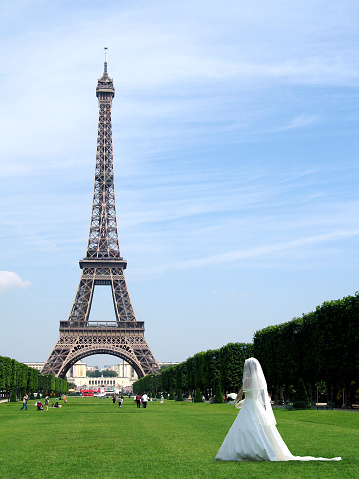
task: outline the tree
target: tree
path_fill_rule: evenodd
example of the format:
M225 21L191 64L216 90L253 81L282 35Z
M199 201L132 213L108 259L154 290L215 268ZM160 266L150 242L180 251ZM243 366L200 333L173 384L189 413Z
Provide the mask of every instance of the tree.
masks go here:
M215 396L213 400L213 404L214 403L218 404L223 403L223 398L221 390L219 383L216 388Z
M177 392L176 401L184 401L183 396L181 389L178 389Z
M101 376L101 372L98 370L94 370L96 371L87 371L86 373L87 377L89 377L100 378Z
M117 375L116 371L108 370L107 369L102 371L102 376L105 377L117 377Z
M310 409L310 405L307 394L303 379L299 377L297 389L295 393L293 404L294 409Z
M194 399L195 404L196 403L203 402L202 396L201 392L199 388L198 389L197 387L196 392Z

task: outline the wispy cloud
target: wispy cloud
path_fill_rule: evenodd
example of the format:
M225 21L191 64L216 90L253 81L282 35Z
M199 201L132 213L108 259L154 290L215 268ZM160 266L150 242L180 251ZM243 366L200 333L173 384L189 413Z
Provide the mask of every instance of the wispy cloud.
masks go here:
M9 29L11 48L3 47L4 63L0 84L3 91L17 91L16 96L5 96L2 103L1 142L2 146L1 175L38 174L39 170L67 169L75 159L80 167L94 151L93 138L96 126L96 101L94 97L94 79L100 76L103 58L99 42L109 46L109 73L115 78L116 93L121 99L114 110L114 119L121 134L121 143L128 145L127 156L138 150L143 156L156 140L165 148L170 142L175 150L180 143L213 142L221 128L234 132L235 142L258 136L260 122L286 109L289 129L304 127L321 118L311 111L299 116L295 99L285 106L282 99L284 89L296 85L348 86L359 83L359 75L355 52L347 48L343 39L354 27L347 17L351 2L340 8L326 8L322 5L310 5L311 21L307 21L307 8L283 8L282 2L275 3L269 8L265 1L257 1L254 6L239 5L234 1L224 2L219 12L216 2L181 2L181 7L166 5L162 2L137 2L129 7L109 7L111 12L105 19L98 18L96 4L90 1L86 13L78 6L68 4L62 9L60 4L49 9L45 1L36 1L35 6L22 2L8 2L3 22ZM267 95L267 111L261 106L263 95ZM28 15L35 15L37 23L28 22ZM222 134L221 141L234 141L233 134L224 139ZM15 153L16 161L10 163L7 158ZM265 15L266 21L259 24L261 15Z
M255 257L266 257L289 250L303 247L346 239L355 237L359 235L359 229L352 231L341 231L325 234L305 237L296 240L265 245L247 249L228 252L211 256L173 264L162 267L162 271L176 271L203 267L226 263L232 263Z
M293 119L292 119L288 125L282 128L283 131L288 130L290 130L302 128L313 125L313 124L317 123L319 119L318 116L314 115L301 115L297 117Z

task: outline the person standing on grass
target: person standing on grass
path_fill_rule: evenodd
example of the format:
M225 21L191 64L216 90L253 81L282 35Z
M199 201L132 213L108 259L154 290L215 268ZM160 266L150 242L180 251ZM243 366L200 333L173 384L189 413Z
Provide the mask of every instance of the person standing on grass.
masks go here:
M141 406L141 395L139 394L136 395L136 400L137 408L140 408Z
M260 363L254 358L250 358L245 361L243 372L243 384L237 396L235 405L240 410L214 460L235 461L286 461L295 460L300 461L323 460L329 460L340 461L340 457L330 459L322 458L293 456L284 442L276 427L276 421L273 413L265 379ZM241 401L244 391L245 399Z
M27 410L27 404L28 398L28 394L25 394L23 398L23 405L21 409L20 407L20 410L24 409Z
M45 403L47 411L48 411L49 398L50 397L46 396L45 401Z
M142 399L142 407L145 408L146 408L148 400L148 397L146 393L144 393L141 399Z

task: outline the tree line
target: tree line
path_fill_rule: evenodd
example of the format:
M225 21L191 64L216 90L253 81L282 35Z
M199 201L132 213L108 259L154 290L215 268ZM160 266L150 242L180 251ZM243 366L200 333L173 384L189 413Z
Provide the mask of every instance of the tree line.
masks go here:
M162 369L158 374L150 374L140 379L133 384L133 390L135 394L142 394L146 392L152 396L158 395L159 392L164 392L172 397L174 391L178 397L193 395L195 391L199 388L201 392L206 398L213 397L219 384L223 391L235 391L240 385L242 380L244 359L253 355L253 344L245 343L230 343L217 350L209 350L198 353L179 364Z
M348 296L342 299L325 302L314 311L288 322L275 326L270 326L255 333L253 345L257 359L261 362L268 384L276 391L284 388L284 396L288 397L291 386L296 386L299 378L303 378L311 399L315 400L315 390L319 383L325 383L328 400L334 403L349 406L359 399L359 292L352 296Z
M9 398L12 392L18 399L27 392L32 396L34 392L49 395L53 394L57 396L63 393L68 393L69 389L69 385L67 381L50 374L43 375L37 370L15 360L7 357L0 356L0 393L2 398Z
M348 296L342 299L325 302L314 311L285 323L265 328L254 333L253 343L230 343L217 350L210 350L199 353L181 363L162 370L157 374L150 374L136 381L133 386L134 394L148 392L152 397L161 392L166 394L175 391L177 395L193 395L198 387L204 396L214 396L214 392L219 384L223 395L238 391L242 383L243 365L244 359L252 356L257 358L262 365L269 389L274 399L288 400L294 392L301 377L312 400L316 400L316 391L321 388L326 390L327 400L341 405L350 406L359 399L359 292L352 296Z
M91 371L87 371L86 374L87 377L95 378L108 377L117 377L118 373L116 371L108 370L106 370L108 369L100 371L100 370Z

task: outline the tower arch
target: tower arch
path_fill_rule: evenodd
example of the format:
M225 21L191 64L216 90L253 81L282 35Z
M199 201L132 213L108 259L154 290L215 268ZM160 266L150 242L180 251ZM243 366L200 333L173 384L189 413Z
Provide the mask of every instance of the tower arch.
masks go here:
M139 379L145 375L143 369L138 361L133 358L125 349L121 350L101 349L91 349L87 348L74 354L72 358L68 358L67 362L63 364L62 368L59 372L58 377L65 379L68 371L79 361L87 357L99 354L104 354L120 358L129 364L135 371Z

